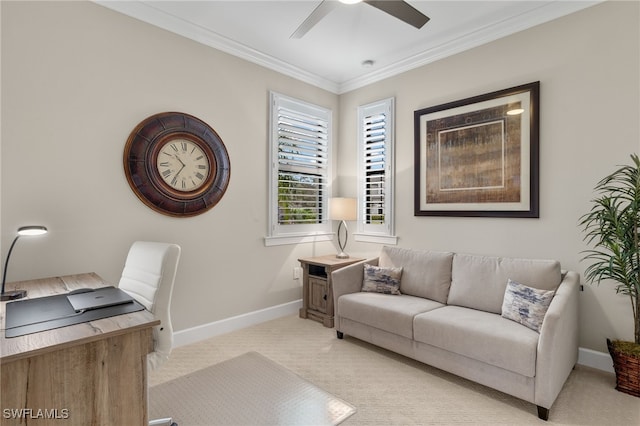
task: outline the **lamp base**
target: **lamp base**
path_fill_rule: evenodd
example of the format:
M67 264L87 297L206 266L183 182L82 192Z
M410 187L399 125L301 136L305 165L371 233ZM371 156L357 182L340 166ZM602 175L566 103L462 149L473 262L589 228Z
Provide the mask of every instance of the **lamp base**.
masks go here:
M349 258L349 255L344 252L348 238L348 229L345 221L343 219L339 224L337 233L338 239L338 243L340 250L340 251L336 256L336 258L341 259L345 259ZM341 233L340 231L343 226L345 230L345 240L346 241L342 242Z
M0 295L0 301L7 301L20 299L26 297L27 291L25 290L17 290L15 291L8 291Z

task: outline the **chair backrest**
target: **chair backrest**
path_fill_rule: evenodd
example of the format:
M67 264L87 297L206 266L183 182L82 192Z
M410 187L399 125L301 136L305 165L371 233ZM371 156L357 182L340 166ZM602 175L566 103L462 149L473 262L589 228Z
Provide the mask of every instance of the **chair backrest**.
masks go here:
M173 332L170 314L170 307L174 282L181 249L179 245L164 243L135 241L130 248L118 287L129 294L148 310L153 313L155 318L160 320L161 324L153 328L154 352L148 355L148 364L150 368L155 369L168 359L173 343Z

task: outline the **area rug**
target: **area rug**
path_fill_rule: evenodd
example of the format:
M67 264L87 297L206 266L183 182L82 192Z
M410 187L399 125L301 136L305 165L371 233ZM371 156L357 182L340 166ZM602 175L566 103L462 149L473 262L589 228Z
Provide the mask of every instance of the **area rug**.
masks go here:
M256 352L249 352L239 356L153 387L149 391L149 419L171 417L180 426L250 425L337 425L356 412L355 407L328 393L275 362Z

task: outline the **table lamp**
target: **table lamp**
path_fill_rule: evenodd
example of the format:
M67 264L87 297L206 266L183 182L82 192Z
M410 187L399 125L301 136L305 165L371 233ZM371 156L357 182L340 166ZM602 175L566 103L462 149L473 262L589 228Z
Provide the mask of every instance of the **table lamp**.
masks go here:
M344 259L349 258L349 255L344 252L348 238L348 229L345 221L352 220L352 221L357 219L357 200L354 198L335 197L330 199L330 220L339 220L341 221L338 228L338 241L340 252L336 256L337 258ZM341 228L345 227L345 239L343 244L341 237Z
M10 246L4 266L0 299L2 301L14 300L22 298L26 296L26 290L20 290L5 292L5 284L8 266L12 251L18 239L22 236L34 236L46 234L48 232L46 227L42 226L25 226L19 228L17 231L17 235Z

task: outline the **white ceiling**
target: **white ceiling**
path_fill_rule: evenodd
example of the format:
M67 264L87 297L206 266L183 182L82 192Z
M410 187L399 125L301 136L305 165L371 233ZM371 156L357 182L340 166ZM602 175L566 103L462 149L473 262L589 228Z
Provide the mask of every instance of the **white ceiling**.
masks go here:
M417 29L365 3L350 5L341 4L326 16L301 39L291 39L291 35L322 0L194 1L126 1L96 0L98 4L242 58L336 93L343 93L408 70L443 58L594 5L602 1L561 0L543 1L456 1L407 0L411 5L429 17L430 21L422 29ZM367 60L375 61L372 67L363 67L362 63Z

